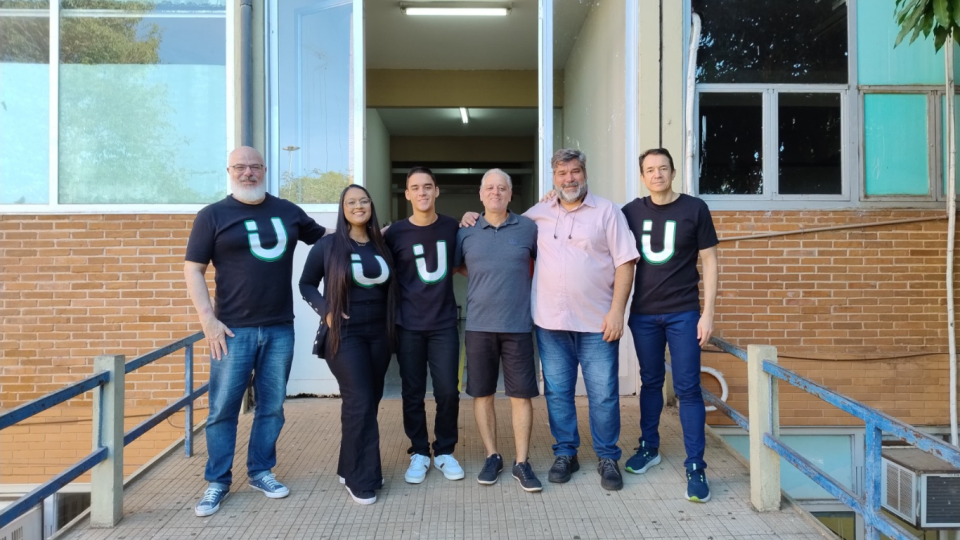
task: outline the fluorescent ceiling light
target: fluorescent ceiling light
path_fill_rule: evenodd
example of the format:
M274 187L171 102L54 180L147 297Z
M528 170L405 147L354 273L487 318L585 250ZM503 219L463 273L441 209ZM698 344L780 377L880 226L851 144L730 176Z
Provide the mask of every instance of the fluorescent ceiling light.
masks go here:
M469 2L435 2L424 1L420 2L400 2L400 8L407 15L440 16L504 16L508 15L512 7L510 3Z
M464 107L460 107L459 110L460 110L460 114L462 121L463 124L467 124L469 119L467 109Z

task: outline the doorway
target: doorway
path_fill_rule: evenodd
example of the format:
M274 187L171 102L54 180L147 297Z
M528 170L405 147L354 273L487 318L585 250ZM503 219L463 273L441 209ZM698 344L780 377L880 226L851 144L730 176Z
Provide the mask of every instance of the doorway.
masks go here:
M590 190L621 205L632 192L628 161L630 139L635 141L635 122L626 100L637 67L625 61L625 36L630 33L624 3L562 0L514 0L507 15L500 17L418 17L405 14L396 1L333 0L272 0L268 32L270 157L268 164L282 195L296 201L323 224L332 224L336 211L335 196L349 182L360 182L370 191L382 222L405 219L411 210L403 195L405 171L414 165L430 166L437 174L441 191L437 211L459 219L465 211L481 209L478 192L482 172L494 167L507 170L515 182L512 210L519 213L532 206L551 185L549 159L556 149L573 146L587 152ZM297 305L298 344L288 393L336 394L336 383L324 364L309 354L317 316ZM633 394L637 390L636 359L628 336L621 343L621 394ZM458 276L455 285L459 305L465 306L466 281ZM300 249L297 256L300 265L308 250Z

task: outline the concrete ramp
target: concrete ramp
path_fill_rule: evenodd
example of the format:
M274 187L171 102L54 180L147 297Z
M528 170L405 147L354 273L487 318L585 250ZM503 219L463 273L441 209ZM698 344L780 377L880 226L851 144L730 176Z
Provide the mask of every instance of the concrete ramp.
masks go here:
M218 514L205 518L195 517L193 508L207 486L202 477L207 452L203 435L197 436L195 457L187 459L178 451L165 458L126 489L123 521L114 529L91 529L84 521L61 537L72 539L162 540L383 539L504 539L651 539L684 538L710 540L733 539L829 539L810 517L786 504L780 512L758 514L750 507L748 470L718 442L708 438L706 458L713 499L704 505L685 501L684 453L676 409L666 408L661 426L663 462L643 476L624 473L625 488L619 493L602 490L591 445L586 399L578 399L582 468L568 484L548 484L546 474L553 460L545 400L534 399L534 430L530 461L546 489L534 495L522 491L510 474L509 464L514 459L509 400L497 399L499 448L506 465L497 485L481 486L475 480L486 456L474 423L471 398L461 400L461 441L455 454L466 471L465 480L451 482L433 468L420 486L403 482L409 444L403 432L400 400L384 400L380 409L381 447L386 484L374 505L363 507L353 502L337 479L336 464L340 434L338 399L297 399L286 402L287 423L278 445L277 477L292 489L288 499L271 500L246 485L245 464L252 414L240 418L234 488ZM621 400L623 464L632 452L639 434L637 398ZM428 419L434 408L428 401Z

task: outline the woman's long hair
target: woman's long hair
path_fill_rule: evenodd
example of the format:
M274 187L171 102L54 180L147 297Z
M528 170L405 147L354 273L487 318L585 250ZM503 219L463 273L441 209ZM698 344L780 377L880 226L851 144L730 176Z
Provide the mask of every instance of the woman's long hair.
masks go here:
M349 233L352 226L346 219L343 205L346 193L353 188L361 189L371 201L371 214L366 226L367 233L378 253L386 261L391 273L387 286L386 319L386 334L388 338L391 352L395 350L396 342L395 320L397 289L397 281L392 257L384 242L373 201L368 191L362 186L351 184L343 190L340 197L337 221L327 264L325 280L325 291L329 312L333 314L327 341L331 358L336 355L340 342L343 314L349 315L349 292L351 284L350 274L351 270L351 255L354 251Z

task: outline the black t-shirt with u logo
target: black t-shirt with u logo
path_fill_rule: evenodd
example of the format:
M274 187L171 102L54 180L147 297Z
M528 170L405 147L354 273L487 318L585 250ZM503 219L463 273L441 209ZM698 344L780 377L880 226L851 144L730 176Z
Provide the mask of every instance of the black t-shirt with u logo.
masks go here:
M253 205L243 203L229 196L202 209L195 219L186 250L185 260L201 264L213 264L215 269L215 312L218 319L229 327L243 327L262 326L292 321L294 317L291 282L294 250L299 240L314 245L326 231L294 203L267 194L263 202Z
M638 198L625 205L622 209L641 255L636 268L634 293L631 309L631 313L648 314L667 314L700 309L698 284L700 280L697 264L699 251L718 245L718 239L709 209L703 201L697 198L681 194L676 201L663 205L654 204L649 197Z

